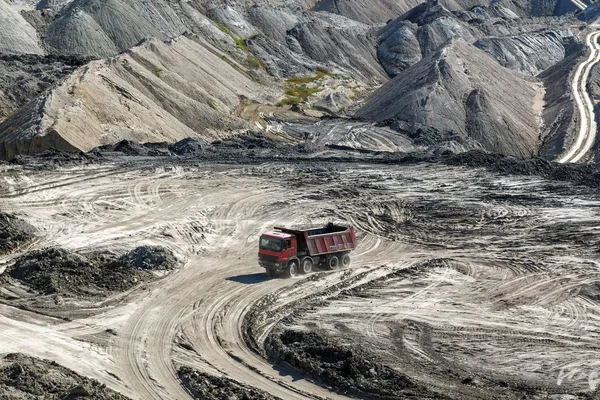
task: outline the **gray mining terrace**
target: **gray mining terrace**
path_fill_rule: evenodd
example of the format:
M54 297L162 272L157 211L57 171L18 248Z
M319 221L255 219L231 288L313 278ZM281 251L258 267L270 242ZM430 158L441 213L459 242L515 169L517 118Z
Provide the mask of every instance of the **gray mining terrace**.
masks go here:
M477 169L429 164L390 166L343 163L232 165L149 161L124 165L106 163L35 171L19 166L1 165L0 208L30 223L38 235L17 253L1 258L0 272L10 267L18 256L51 246L66 249L54 257L101 272L106 264L124 271L122 262L99 253L118 255L145 244L169 249L180 263L175 271L148 272L118 290L101 280L85 291L58 286L44 294L14 277L0 281L0 353L20 353L57 362L60 366L35 364L44 371L66 367L130 398L149 399L217 396L215 390L246 393L251 398L497 398L590 399L600 381L600 285L598 281L598 215L600 208L596 190L540 178L504 176ZM325 223L332 218L356 226L360 241L350 269L316 273L291 280L269 279L256 263L256 243L261 233L276 224L300 225ZM71 390L93 393L86 385Z

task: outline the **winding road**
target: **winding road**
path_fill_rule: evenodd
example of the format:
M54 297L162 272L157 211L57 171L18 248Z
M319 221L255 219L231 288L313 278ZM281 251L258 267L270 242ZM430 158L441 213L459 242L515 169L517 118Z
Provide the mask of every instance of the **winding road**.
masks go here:
M562 163L574 163L582 161L595 143L597 130L597 125L595 120L594 105L587 90L587 83L592 69L600 60L600 45L597 40L600 36L600 31L596 31L588 34L586 38L586 44L590 49L590 53L587 59L578 65L572 80L572 92L578 112L578 120L579 124L575 140L568 150L559 157L556 161Z

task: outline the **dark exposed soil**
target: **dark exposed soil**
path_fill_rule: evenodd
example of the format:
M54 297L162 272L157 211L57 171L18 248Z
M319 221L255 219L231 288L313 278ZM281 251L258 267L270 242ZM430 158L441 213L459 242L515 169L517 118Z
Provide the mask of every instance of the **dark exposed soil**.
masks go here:
M188 367L183 367L179 369L178 374L183 383L195 399L204 400L274 400L279 399L265 392L242 384L233 380L223 377L218 377L197 371Z
M34 237L34 233L35 229L28 223L12 215L0 212L0 254L9 252L14 250L24 243L30 240Z
M193 156L198 154L202 151L207 149L210 147L209 143L204 140L200 138L186 138L169 146L169 150L174 154L180 156Z
M0 359L0 400L11 400L15 399L30 400L67 400L82 399L105 400L127 400L127 398L94 380L80 375L54 362L30 357L22 354L15 353L6 355Z
M86 297L104 296L110 293L124 291L143 281L153 280L154 275L146 270L157 269L173 269L176 262L174 257L170 251L156 246L147 246L135 249L120 257L105 253L94 253L86 256L58 248L50 248L33 251L21 257L5 271L4 275L14 279L25 285L35 292L47 295L55 294L75 297L82 296Z
M491 171L516 175L534 175L554 180L569 181L584 184L588 186L596 187L600 185L600 174L593 164L564 164L553 162L540 158L532 158L528 159L483 152L484 151L471 151L445 157L444 162L450 165L462 165L472 167L484 167Z
M69 74L77 67L84 64L86 60L70 57L43 56L33 55L0 55L0 86L2 90L0 94L0 120L18 109L46 90L57 84L61 79Z
M35 169L49 169L57 166L76 165L84 165L102 161L103 157L101 153L96 151L91 151L87 153L79 152L71 152L54 149L50 149L34 155L18 155L10 161L12 164L24 165L37 168Z
M445 396L429 394L427 389L418 387L406 377L390 368L375 361L373 356L356 348L347 347L321 336L317 333L292 330L285 330L270 334L265 343L265 350L271 361L278 363L283 363L300 370L320 381L332 386L335 391L356 396L360 398L385 399L412 398L422 399L433 398L443 399Z
M524 175L539 176L550 180L567 181L592 187L600 187L600 171L592 164L562 164L537 157L531 158L523 158L476 150L455 154L449 151L434 151L407 153L394 153L350 148L334 145L319 146L306 142L291 145L277 141L265 135L249 133L222 140L217 140L209 143L199 138L187 138L173 144L164 143L139 143L125 140L113 145L98 147L87 153L71 153L52 149L36 155L18 156L11 162L26 165L32 168L41 169L59 165L85 164L116 160L110 154L115 152L135 157L161 157L170 158L172 162L211 161L246 163L262 162L276 158L280 161L301 162L341 162L395 164L400 165L424 162L485 168L489 171L513 175ZM417 129L416 135L426 142L429 135L444 134L436 131Z
M177 261L171 250L160 246L140 246L126 253L119 258L119 262L123 264L134 268L146 270L166 270L175 268Z

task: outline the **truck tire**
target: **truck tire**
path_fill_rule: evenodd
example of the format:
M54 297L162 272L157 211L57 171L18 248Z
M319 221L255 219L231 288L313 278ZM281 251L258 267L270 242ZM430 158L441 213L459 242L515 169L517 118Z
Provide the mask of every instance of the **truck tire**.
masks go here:
M301 262L300 273L303 274L307 274L311 272L313 267L313 260L309 257L305 257Z
M298 262L297 260L293 260L289 262L285 271L285 276L288 278L292 278L297 276L298 272Z
M349 267L351 262L351 258L349 254L347 253L346 253L342 255L341 262L343 268L345 268Z
M327 265L330 270L334 270L339 268L339 260L337 256L335 255L330 255L327 261Z

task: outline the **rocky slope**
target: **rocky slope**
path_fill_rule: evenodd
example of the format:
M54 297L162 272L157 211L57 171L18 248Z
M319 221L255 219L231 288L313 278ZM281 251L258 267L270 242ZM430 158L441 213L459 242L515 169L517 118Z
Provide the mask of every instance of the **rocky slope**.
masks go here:
M550 5L505 1L486 6L471 0L458 0L396 3L385 0L370 1L338 0L254 3L173 2L164 0L82 0L42 2L0 2L6 34L0 37L0 54L16 54L17 59L0 63L0 133L0 158L10 159L18 154L42 151L51 147L63 150L84 150L125 140L141 142L174 142L190 136L211 140L251 129L264 129L265 121L248 111L247 104L293 106L311 115L352 115L370 91L380 86L399 88L388 80L395 77L409 84L395 95L382 88L356 116L376 121L392 117L404 121L402 132L419 139L417 144L453 141L452 151L481 148L523 155L535 152L536 111L531 113L532 83L510 76L505 69L499 69L503 81L515 80L510 88L518 86L516 106L499 104L508 90L474 82L497 67L491 65L490 58L518 75L536 75L558 63L578 48L573 19L530 18L532 8L547 16ZM443 93L432 93L438 100L425 104L427 89L414 79L431 74L433 61L450 41L465 43L463 58L473 65L458 79L459 64L453 66L457 75L438 74ZM399 110L392 113L374 108L389 102L398 105L412 98L424 103L411 112ZM489 57L482 65L477 64L484 51ZM417 131L421 128L428 132L425 139ZM445 101L458 102L447 107Z
M538 94L537 83L517 77L507 69L501 66L486 54L462 40L458 39L435 53L428 56L399 75L375 93L367 103L356 113L357 117L378 121L393 119L434 127L441 131L454 132L466 140L473 140L489 151L518 155L532 155L538 148L539 110L534 109L534 99Z
M3 0L0 3L0 54L42 54L43 52L38 40L35 28L27 22L14 6L13 8Z
M531 75L535 75L560 61L576 47L576 40L571 30L555 20L542 18L536 19L521 18L507 9L499 5L488 7L476 6L467 11L451 11L434 2L428 2L418 6L386 25L380 32L378 44L378 57L386 72L392 77L419 61L423 57L436 51L449 40L460 38L482 49L504 66ZM574 25L578 22L569 19Z
M34 55L0 55L0 122L36 97L57 84L65 77L74 71L76 67L81 65L85 61L72 58Z
M10 159L17 154L53 147L63 150L89 150L94 147L127 139L143 142L173 141L200 135L215 138L227 131L249 129L249 123L232 115L239 103L239 96L244 96L265 102L270 101L265 89L244 73L242 68L218 53L213 47L198 37L182 37L167 44L153 39L113 59L95 61L78 69L57 87L23 109L0 125L0 137L3 143L0 149L0 158Z

